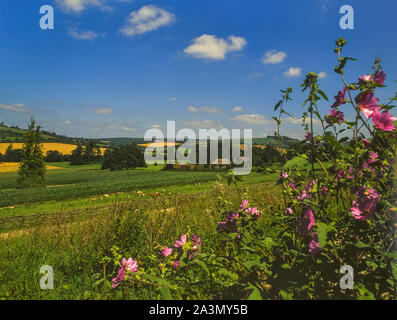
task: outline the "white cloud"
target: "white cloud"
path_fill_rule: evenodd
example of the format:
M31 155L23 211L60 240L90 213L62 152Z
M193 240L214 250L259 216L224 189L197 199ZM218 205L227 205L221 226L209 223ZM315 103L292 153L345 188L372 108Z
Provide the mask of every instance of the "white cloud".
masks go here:
M193 43L184 50L185 53L195 58L199 58L217 60L223 60L229 52L239 51L243 49L247 42L244 38L236 36L231 35L226 40L222 38L217 38L212 35L204 34L192 40Z
M254 124L272 124L273 122L273 121L266 119L264 115L254 114L249 114L245 115L240 115L234 118L229 119L235 121L240 122Z
M296 67L290 67L285 73L284 71L284 76L288 78L294 77L298 77L302 75L301 74L302 68Z
M80 40L93 40L99 37L104 37L105 35L106 34L101 34L91 31L88 30L84 31L85 30L78 31L74 30L70 30L68 33L74 38Z
M282 123L287 123L292 124L301 125L303 121L303 118L295 118L290 117L282 119ZM313 123L316 124L320 125L321 123L321 121L319 119L313 118Z
M151 128L161 128L161 126L157 124L155 124L151 126L153 127Z
M185 126L198 128L207 129L213 128L218 129L223 128L223 126L215 124L213 121L209 120L205 120L201 121L197 120L193 120L191 121L186 121L182 123L185 125Z
M137 129L133 128L121 126L123 127L120 128L124 131L134 131Z
M175 101L178 99L176 97L172 97L168 99L171 101Z
M123 34L127 36L131 36L139 34L143 34L157 29L161 27L169 25L175 22L175 15L165 10L154 5L146 5L141 8L137 11L131 12L128 18L126 23L120 30Z
M71 121L67 120L65 120L65 124L70 125L71 123Z
M113 109L109 108L95 108L97 109L93 109L93 113L97 114L106 115L104 114L109 114L113 112Z
M0 104L0 109L8 110L8 111L25 112L29 112L30 110L29 108L22 104Z
M327 76L326 72L321 72L318 74L318 78L321 79L326 78L328 75Z
M222 112L223 111L219 108L215 106L211 107L207 106L202 106L204 107L197 108L193 106L188 106L187 109L187 111L192 112L207 112L215 114L221 114Z
M243 111L243 107L241 106L235 106L234 108L233 106L232 112L242 112Z
M274 50L271 50L266 52L262 61L265 64L277 64L283 62L287 56L286 52Z
M88 8L89 7L97 7L103 10L108 10L112 9L110 7L106 5L106 0L56 0L57 4L65 11L68 12L79 13Z

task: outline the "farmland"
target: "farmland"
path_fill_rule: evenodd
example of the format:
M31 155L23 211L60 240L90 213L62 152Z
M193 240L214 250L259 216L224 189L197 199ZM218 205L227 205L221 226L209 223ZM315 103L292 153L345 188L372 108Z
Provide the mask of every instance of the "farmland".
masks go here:
M76 145L72 144L60 143L46 143L46 142L41 144L43 153L45 155L47 151L54 150L66 155L71 154L74 149L76 149ZM0 143L0 153L4 154L6 150L10 144L12 145L13 149L21 149L23 145L23 143ZM100 148L102 153L107 149L105 148Z

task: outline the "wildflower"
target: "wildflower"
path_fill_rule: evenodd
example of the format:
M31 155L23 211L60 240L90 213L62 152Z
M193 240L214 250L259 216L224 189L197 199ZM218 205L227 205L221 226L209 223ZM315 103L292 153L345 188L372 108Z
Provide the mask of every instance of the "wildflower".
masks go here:
M311 255L316 255L320 250L318 236L317 232L315 232L312 240L309 244L309 253L313 254Z
M371 142L366 139L363 139L364 146L366 147L370 147L371 146Z
M310 192L311 192L313 187L316 183L316 182L317 181L313 180L305 186L305 191Z
M313 211L310 207L307 207L304 212L303 216L300 220L301 223L299 228L299 232L302 236L308 234L313 226L315 225L315 220L314 216Z
M278 176L278 179L283 179L281 178L287 179L289 176L288 172L283 172L282 174Z
M196 246L200 246L201 248L202 244L199 237L195 234L193 234L191 238L194 243L194 245L193 249L197 250L198 247Z
M345 86L341 92L340 90L336 96L334 96L335 100L334 104L330 107L332 108L335 108L345 103L345 99L346 91L347 90Z
M304 191L302 191L300 196L297 196L297 200L299 201L303 201L305 199L309 199L311 196L311 194L306 191L305 189Z
M290 182L289 184L288 182L288 185L291 189L296 190L296 185L294 183Z
M162 249L164 250L161 250L161 255L162 253L163 257L166 257L172 254L173 250L173 248L170 248L166 246Z
M372 75L363 74L363 75L358 78L358 83L361 84L366 84L364 83L368 82L372 80Z
M244 199L241 204L240 207L241 210L243 210L247 208L249 201L246 199Z
M185 244L187 240L187 236L186 234L182 234L181 237L180 241L179 239L175 241L174 247L177 248L182 248L184 244Z
M118 273L116 277L112 279L113 285L112 283L112 288L115 288L125 279L126 271L127 270L131 272L137 272L138 267L137 262L137 261L131 259L130 257L127 261L124 257L121 262L121 266L118 271Z
M371 152L369 155L368 163L371 164L377 161L378 157L378 154L375 152Z
M323 187L321 190L321 195L323 196L327 195L325 194L330 190L326 187Z
M377 83L381 85L383 85L386 78L386 74L382 71L377 70L374 75L373 78L373 80Z
M373 215L376 210L376 206L379 199L379 195L377 191L372 187L370 188L362 187L354 192L358 197L357 201L353 201L351 209L350 208L353 217L358 220L365 220L369 218Z
M345 170L341 169L340 169L337 174L337 178L335 179L339 180L342 179L346 177L346 174Z
M372 115L372 119L374 124L376 128L385 131L393 131L395 128L393 121L395 120L395 117L392 117L389 112L385 110L381 113L379 113L379 110L375 110Z
M311 140L312 138L313 137L311 132L306 132L305 137L307 140Z
M290 207L288 207L285 212L286 214L291 215L293 214L293 209Z
M360 97L360 101L358 106L364 114L367 119L372 116L375 111L379 111L380 107L376 104L378 104L379 100L375 97L373 92L368 92L366 93L361 95Z
M253 207L255 208L248 208L248 213L252 216L254 216L258 218L260 215L260 211L256 208L258 207Z
M344 115L342 111L332 109L326 118L326 122L329 124L330 124L334 122L341 124L344 120Z
M173 268L176 269L180 266L180 261L179 260L175 260L172 265Z

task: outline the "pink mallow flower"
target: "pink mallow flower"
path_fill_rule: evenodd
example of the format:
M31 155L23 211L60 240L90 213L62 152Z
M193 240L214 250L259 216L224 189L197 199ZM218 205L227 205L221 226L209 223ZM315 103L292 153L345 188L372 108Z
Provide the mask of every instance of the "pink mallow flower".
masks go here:
M173 250L173 248L170 248L166 246L161 250L161 255L162 253L163 257L166 257L172 254Z
M175 260L172 266L175 270L176 269L180 266L180 261L179 260Z
M360 101L358 106L364 114L367 119L373 115L373 113L380 110L380 106L378 104L379 100L375 97L373 92L368 92L366 93L361 95L360 97Z
M182 248L184 244L185 244L187 240L187 235L182 233L180 241L179 239L175 241L174 246L176 248Z
M299 232L302 236L308 234L313 226L316 224L314 216L313 211L309 206L308 208L306 208L303 215L300 220Z
M290 207L288 207L285 212L286 214L291 215L293 214L293 209Z
M358 197L358 201L353 201L353 205L351 208L351 212L353 217L358 220L365 220L372 217L376 210L376 206L379 199L379 195L377 191L372 187L367 189L366 187L361 187L358 191L354 192Z
M334 104L330 107L332 108L335 108L345 103L345 99L346 91L347 90L345 86L341 92L340 90L336 96L334 96L335 100Z
M201 248L202 244L200 238L195 234L193 234L191 238L194 243L193 249L195 250L199 249L198 248L199 245Z
M317 232L315 232L312 240L309 244L309 253L311 253L311 255L316 255L320 250L318 236Z
M365 139L363 139L364 146L366 147L370 147L371 146L371 142L369 140Z
M373 78L374 81L379 84L382 85L384 84L386 78L386 74L382 71L377 70L374 75Z
M253 207L255 208L248 208L248 212L250 215L258 218L260 215L260 211L256 208L258 207Z
M371 74L367 75L369 74L364 74L358 78L358 83L361 84L366 84L364 83L368 82L372 80L372 76Z
M341 123L344 121L344 116L343 112L338 110L332 109L331 110L327 117L326 116L326 121L329 125L330 124L335 122L340 124Z
M113 285L112 283L112 288L115 288L125 279L126 271L127 270L131 272L137 272L138 267L137 262L137 261L131 259L130 257L127 261L124 257L121 262L121 266L118 271L118 273L116 277L112 279Z
M246 199L244 199L241 204L240 207L241 210L243 210L247 208L249 201Z
M396 128L393 121L397 119L396 118L391 116L389 112L385 110L381 113L380 114L379 110L380 109L376 110L372 113L372 118L375 128L385 131L392 131Z

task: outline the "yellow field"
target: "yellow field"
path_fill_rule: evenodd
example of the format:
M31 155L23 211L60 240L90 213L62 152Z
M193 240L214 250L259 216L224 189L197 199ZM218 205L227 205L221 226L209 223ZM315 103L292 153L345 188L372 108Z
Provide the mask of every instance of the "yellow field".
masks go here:
M17 162L0 162L0 173L16 172L17 171L19 167L19 163ZM60 169L60 167L51 166L47 166L47 169L50 170L56 169Z
M139 144L138 144L139 146L146 147L150 146L154 148L163 148L165 143L165 146L177 146L181 144L182 143L172 143L164 142L166 143L156 142L149 142L151 143Z
M50 150L55 150L61 153L66 155L71 154L74 149L76 149L76 145L61 143L42 143L42 149L45 156L46 152ZM4 154L6 150L10 143L0 143L0 153ZM14 149L21 149L23 145L23 143L11 143ZM100 148L102 153L103 154L106 149L107 148Z

